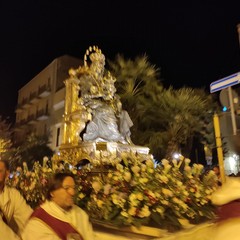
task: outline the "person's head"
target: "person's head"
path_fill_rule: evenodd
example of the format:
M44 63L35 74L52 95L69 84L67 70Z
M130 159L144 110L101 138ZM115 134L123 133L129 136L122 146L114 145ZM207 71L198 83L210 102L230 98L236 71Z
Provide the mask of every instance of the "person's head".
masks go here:
M74 203L75 187L75 183L73 175L69 173L56 173L50 182L49 188L47 194L47 199L54 202L59 206L65 210L69 210L73 205Z
M218 166L214 166L213 169L213 170L217 176L218 175L220 174L220 170Z
M4 160L0 160L0 186L4 186L6 178L9 176L9 165L8 161Z

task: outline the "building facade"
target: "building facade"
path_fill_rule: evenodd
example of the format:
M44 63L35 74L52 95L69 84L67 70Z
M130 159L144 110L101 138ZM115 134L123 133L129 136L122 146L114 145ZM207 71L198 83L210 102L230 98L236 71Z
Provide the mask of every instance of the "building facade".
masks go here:
M19 144L24 141L27 135L33 133L38 136L42 136L48 134L50 142L49 146L55 151L57 151L61 143L63 128L63 120L65 97L65 86L64 82L68 77L68 72L70 68L77 68L82 64L82 60L66 55L65 55L55 59L37 75L18 91L18 101L16 109L16 119L14 135L14 139L15 143Z

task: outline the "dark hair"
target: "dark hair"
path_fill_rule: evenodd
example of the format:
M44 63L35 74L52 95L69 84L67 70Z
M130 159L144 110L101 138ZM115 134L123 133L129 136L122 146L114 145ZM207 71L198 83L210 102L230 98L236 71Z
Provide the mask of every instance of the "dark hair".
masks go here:
M51 200L51 192L52 192L62 187L62 184L65 178L68 177L72 177L74 180L74 175L70 173L66 173L61 172L54 174L54 175L51 180L50 178L49 185L47 192L46 197L47 200Z
M8 170L10 169L9 162L6 160L0 160L0 163L1 161L4 165L7 171Z

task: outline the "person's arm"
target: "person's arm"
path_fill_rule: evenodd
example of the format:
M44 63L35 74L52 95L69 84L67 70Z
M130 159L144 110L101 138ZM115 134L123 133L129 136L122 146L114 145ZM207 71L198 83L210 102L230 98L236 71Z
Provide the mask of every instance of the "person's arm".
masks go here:
M78 224L77 226L78 228L77 229L82 235L84 239L85 240L92 240L96 239L96 236L93 230L93 228L91 222L89 221L89 217L87 213L82 209L78 207L75 207L78 221L77 224Z
M28 220L33 211L29 205L27 204L25 200L22 196L16 189L12 189L11 196L11 200L14 205L14 209L13 216L18 226L19 230L21 233Z
M5 240L3 239L10 240L20 240L19 236L17 236L11 228L6 224L5 223L2 219L2 217L0 217L0 239Z
M214 205L220 206L228 203L232 201L240 199L240 178L238 177L232 177L226 179L226 183L225 183L215 191L212 195L211 200Z

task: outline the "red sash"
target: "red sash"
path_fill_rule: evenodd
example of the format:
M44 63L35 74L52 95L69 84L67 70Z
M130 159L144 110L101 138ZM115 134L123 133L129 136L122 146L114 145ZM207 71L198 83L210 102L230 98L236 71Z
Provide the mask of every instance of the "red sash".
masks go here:
M220 221L226 220L232 218L240 218L240 201L238 200L237 200L226 204L219 207L218 206L217 213L217 217L218 217L217 221L222 222Z
M62 240L67 240L67 234L72 233L77 234L80 236L80 240L83 240L83 238L77 230L76 230L68 223L60 220L54 217L49 214L43 209L40 207L36 209L31 216L31 218L37 218L41 220L49 226Z

